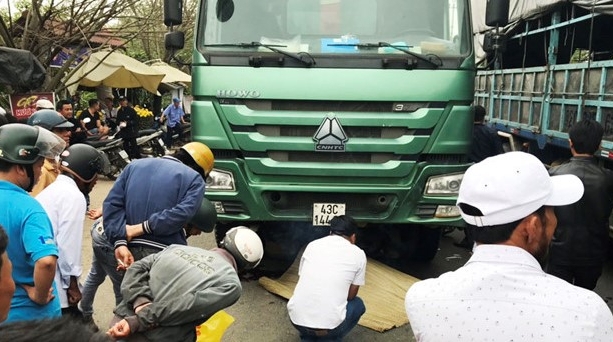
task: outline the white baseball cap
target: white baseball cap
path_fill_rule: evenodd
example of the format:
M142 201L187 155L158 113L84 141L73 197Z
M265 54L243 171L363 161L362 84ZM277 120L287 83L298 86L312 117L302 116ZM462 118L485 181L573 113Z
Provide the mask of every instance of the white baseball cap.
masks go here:
M54 109L54 105L53 104L50 100L44 99L39 99L36 103L36 108L41 109Z
M480 226L494 226L513 222L523 219L536 211L543 206L560 206L572 204L583 197L584 188L580 179L573 175L559 175L550 177L544 165L533 155L522 152L510 152L488 158L468 168L464 175L459 191L457 205L466 204L478 209L483 215L471 215L464 212L460 206L462 218L469 224Z

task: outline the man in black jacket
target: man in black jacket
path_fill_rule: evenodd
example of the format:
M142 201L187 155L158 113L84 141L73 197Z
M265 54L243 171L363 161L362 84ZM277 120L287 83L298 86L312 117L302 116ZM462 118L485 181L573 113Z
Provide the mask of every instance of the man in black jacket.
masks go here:
M474 112L474 118L473 133L471 149L468 155L469 162L479 162L489 157L504 153L502 144L496 130L486 125L485 120L486 112L485 108L479 105L473 106Z
M555 208L558 224L551 244L547 272L577 286L593 290L601 274L607 254L609 235L609 217L613 208L613 171L606 169L598 164L593 154L599 149L603 135L603 128L601 124L593 120L583 120L573 125L569 131L569 140L571 151L573 156L568 163L563 164L550 170L550 175L573 174L579 177L584 185L585 191L583 197L576 203L566 206Z
M117 112L117 122L120 129L118 136L123 139L123 145L125 152L129 154L130 159L139 159L141 156L136 140L138 136L137 113L133 108L129 106L127 98L122 96L119 100L120 107Z

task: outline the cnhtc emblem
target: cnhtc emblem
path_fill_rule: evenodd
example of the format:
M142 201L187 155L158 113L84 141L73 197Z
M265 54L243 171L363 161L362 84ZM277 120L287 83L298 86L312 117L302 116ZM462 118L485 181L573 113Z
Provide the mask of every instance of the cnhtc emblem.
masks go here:
M313 138L316 143L315 147L316 151L337 152L345 151L345 143L348 139L344 131L337 118L330 114L327 118L325 118L319 127Z

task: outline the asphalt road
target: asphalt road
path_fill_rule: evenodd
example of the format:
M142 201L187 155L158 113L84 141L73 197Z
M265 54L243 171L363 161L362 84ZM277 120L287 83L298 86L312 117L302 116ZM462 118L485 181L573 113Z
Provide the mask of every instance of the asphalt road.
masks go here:
M279 341L299 341L298 334L292 326L287 315L285 299L270 293L263 289L255 279L242 280L243 293L238 302L225 311L235 318L235 322L229 327L224 336L223 341L254 341L258 342ZM456 231L442 238L439 252L433 261L429 263L412 263L405 266L403 271L421 279L434 277L462 266L469 258L468 251L454 246L453 242L462 239L462 233ZM381 333L359 326L346 337L345 341L414 341L409 324ZM107 327L112 315L114 299L109 279L100 287L94 303L94 319L101 329ZM596 290L608 303L609 307L613 310L613 260L609 260L603 275L600 279ZM89 231L92 221L86 218L84 226L83 257L84 273L80 281L84 281L91 264L92 251ZM91 208L99 207L114 182L101 178L91 195ZM207 249L215 247L214 234L203 234L189 239L189 244Z

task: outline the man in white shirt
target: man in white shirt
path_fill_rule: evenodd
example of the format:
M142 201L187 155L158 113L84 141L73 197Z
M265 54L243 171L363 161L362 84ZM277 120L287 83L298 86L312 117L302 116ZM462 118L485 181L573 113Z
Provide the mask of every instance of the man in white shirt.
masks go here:
M572 175L549 176L543 164L534 156L521 152L511 152L488 158L470 167L465 173L459 192L457 204L466 223L474 225L476 246L473 255L465 265L456 271L446 273L437 278L420 281L409 288L404 304L417 341L613 341L613 315L603 300L595 293L572 285L543 271L539 263L544 259L557 224L553 207L572 204L583 196L583 186L579 178Z
M79 286L79 277L82 271L81 258L83 231L83 222L86 212L86 202L85 195L91 191L96 183L98 174L108 167L108 161L104 155L93 147L85 144L76 144L71 146L62 153L60 161L60 173L55 181L45 188L36 198L44 208L52 224L56 243L59 250L55 280L63 314L81 315L77 305L81 298L81 292Z
M287 305L290 320L299 332L302 341L322 340L333 341L340 341L358 322L365 311L364 303L357 295L360 286L365 284L366 260L365 254L359 247L355 246L357 225L354 220L347 216L336 216L330 222L331 232L329 236L313 241L307 245L300 262L299 273L299 279L293 294Z

